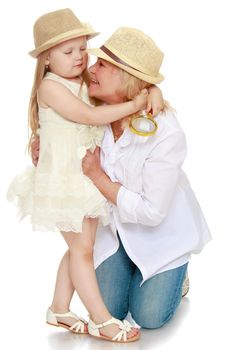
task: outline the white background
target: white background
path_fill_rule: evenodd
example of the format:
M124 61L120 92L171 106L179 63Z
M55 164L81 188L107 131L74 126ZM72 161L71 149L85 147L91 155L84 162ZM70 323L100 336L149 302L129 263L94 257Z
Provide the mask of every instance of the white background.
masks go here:
M69 6L81 20L90 22L102 34L90 42L91 47L100 45L119 26L132 26L143 30L152 37L166 55L161 71L167 79L160 86L166 99L177 109L179 120L187 134L188 154L184 167L200 202L213 235L213 239L199 256L193 256L189 269L191 286L188 297L184 299L174 319L162 329L153 331L144 331L141 342L122 346L131 349L192 349L222 347L229 349L235 348L235 254L236 248L235 211L236 145L235 138L236 117L235 88L236 68L235 35L236 31L234 1L226 0L162 0L130 1L126 0L72 1L56 1L50 0L26 1L8 0L0 10L1 54L1 127L0 131L1 173L1 198L0 270L1 292L0 305L0 347L6 349L24 348L60 350L85 349L97 349L117 348L122 345L101 342L73 334L45 325L45 312L51 300L57 265L65 248L62 238L52 233L32 233L28 221L18 223L15 214L15 208L5 200L5 194L10 181L15 174L23 169L30 161L25 152L27 140L27 106L33 77L34 60L26 54L33 48L32 27L36 18L46 12ZM72 310L86 317L86 312L76 296L73 301Z

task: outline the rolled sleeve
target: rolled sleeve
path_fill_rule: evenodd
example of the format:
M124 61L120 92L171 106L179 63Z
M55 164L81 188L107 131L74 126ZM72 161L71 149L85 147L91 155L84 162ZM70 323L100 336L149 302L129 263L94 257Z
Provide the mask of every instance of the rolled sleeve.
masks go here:
M179 179L182 164L186 155L186 145L185 136L183 132L178 131L169 135L157 145L153 149L145 160L142 167L142 189L136 192L129 190L128 186L121 186L118 193L117 200L117 208L121 222L126 223L137 223L149 226L158 226L166 216L174 196Z
M122 186L118 193L117 202L117 206L121 222L126 223L140 223L144 225L151 226L155 226L159 224L165 216L158 212L155 207L151 206L145 199L142 194L135 193Z

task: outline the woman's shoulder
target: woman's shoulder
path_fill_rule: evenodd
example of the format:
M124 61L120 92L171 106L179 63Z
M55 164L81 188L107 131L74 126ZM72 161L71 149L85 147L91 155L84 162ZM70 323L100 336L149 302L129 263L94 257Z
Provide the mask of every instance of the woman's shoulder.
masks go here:
M169 107L170 108L166 108L157 115L156 120L158 124L160 132L161 131L166 133L179 132L177 131L183 132L183 130L177 118L177 114L175 110L173 108Z

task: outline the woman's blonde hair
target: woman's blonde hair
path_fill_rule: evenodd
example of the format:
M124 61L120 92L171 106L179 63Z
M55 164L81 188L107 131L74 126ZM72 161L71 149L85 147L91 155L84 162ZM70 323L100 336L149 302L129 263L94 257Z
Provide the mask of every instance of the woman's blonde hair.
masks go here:
M153 84L151 84L140 79L134 76L123 70L119 70L121 71L122 81L122 87L119 91L118 93L122 96L123 96L123 102L130 100L132 100L136 95L140 93L142 89L148 88ZM129 117L124 119L123 127L124 126L125 128L128 124L132 116ZM163 110L167 109L171 107L168 101L164 100L164 105Z
M142 89L147 88L152 85L150 83L143 81L136 77L123 70L121 70L122 78L122 87L120 91L118 92L124 96L124 102L130 100L132 100L136 95L140 93Z
M50 50L47 50L39 55L37 59L37 61L35 69L34 79L29 103L28 112L28 128L30 136L29 135L28 148L28 152L31 153L31 145L33 141L37 138L37 130L40 128L38 110L38 105L37 92L42 81L48 70L48 69L45 65L46 60L48 56L48 51ZM80 91L81 91L82 86L84 82L87 86L88 85L89 77L87 68L86 68L81 75L82 77L82 81Z

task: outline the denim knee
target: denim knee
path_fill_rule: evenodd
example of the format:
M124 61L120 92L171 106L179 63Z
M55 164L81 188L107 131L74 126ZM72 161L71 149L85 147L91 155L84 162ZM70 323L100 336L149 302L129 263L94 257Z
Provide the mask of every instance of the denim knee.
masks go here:
M168 310L160 308L160 309L147 308L138 310L136 309L132 310L132 316L136 323L142 327L142 328L151 329L155 329L160 328L168 322L173 316L180 302L181 298L178 298L172 306L172 308Z
M120 320L126 319L124 318L127 316L128 312L128 307L124 306L125 307L122 307L118 305L107 305L107 307L111 315L116 318Z
M182 292L182 286L187 267L187 264L179 267L156 275L139 286L142 280L141 272L137 271L133 279L130 292L130 311L134 320L143 328L153 329L160 328L172 318L181 300Z

